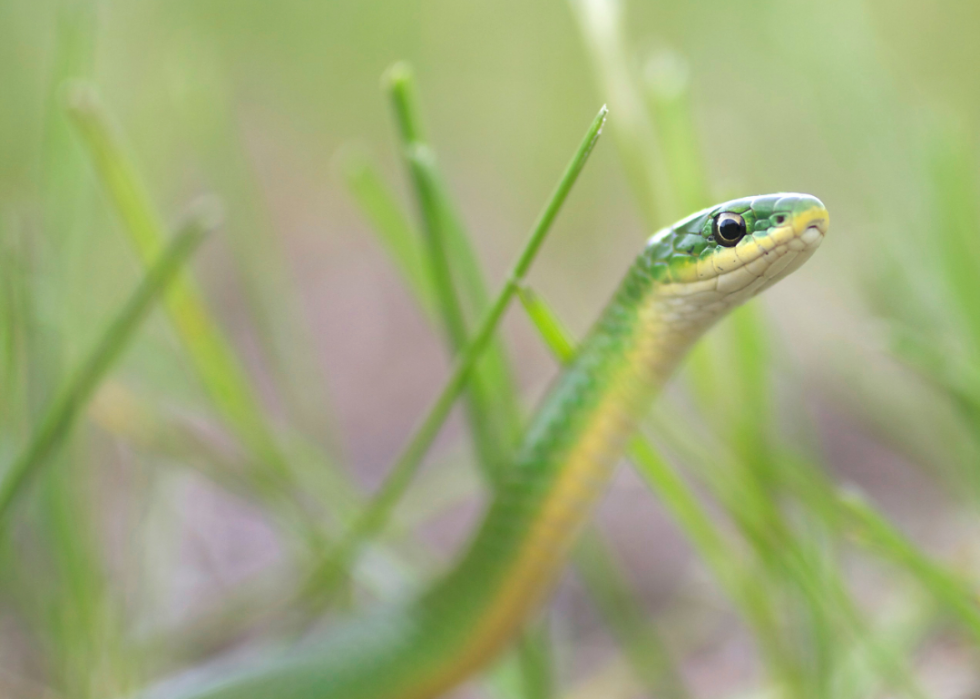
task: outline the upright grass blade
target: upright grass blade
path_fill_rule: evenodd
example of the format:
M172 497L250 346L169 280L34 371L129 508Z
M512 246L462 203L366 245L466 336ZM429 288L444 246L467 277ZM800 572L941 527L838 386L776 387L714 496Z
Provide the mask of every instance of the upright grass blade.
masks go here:
M690 83L688 67L679 55L667 52L650 59L643 67L642 80L647 104L652 117L669 183L675 210L681 212L694 212L710 205L710 190L690 101Z
M547 235L557 215L589 157L600 135L608 110L603 106L594 120L533 228L531 234L493 305L460 355L444 387L383 483L351 527L330 558L311 579L310 590L331 590L336 584L342 571L348 568L360 547L384 528L392 512L413 479L423 459L463 388L474 364L484 351Z
M45 462L58 447L91 397L93 392L126 347L156 299L176 277L183 264L203 239L207 228L201 220L194 220L181 232L152 265L145 278L62 389L46 411L31 441L6 471L0 484L0 527L5 522L14 501Z
M447 231L444 202L433 152L425 145L417 144L405 153L415 185L416 193L425 222L428 266L448 346L454 355L458 355L466 345L469 338L467 323L457 294L447 253L445 235ZM508 465L512 437L503 426L500 414L495 411L491 395L496 385L485 372L481 371L482 362L478 360L468 376L464 390L465 407L479 463L489 482L495 485L499 484ZM516 402L506 408L513 411L516 407Z
M658 151L656 135L640 89L634 66L625 49L628 45L623 32L623 3L619 0L569 0L590 53L602 94L608 95L610 103L617 116L613 129L613 135L637 204L649 229L656 230L668 216L667 181L661 168L662 160Z
M469 239L462 227L437 166L434 152L426 141L422 129L415 84L411 69L404 63L396 63L386 72L384 82L393 110L422 223L427 276L430 280L447 343L453 355L458 355L469 341L471 316L484 314L489 304L483 272L473 253ZM465 405L479 465L490 483L498 485L510 460L510 451L520 432L519 406L512 376L502 345L497 339L492 339L484 356L476 363L466 386ZM470 313L465 310L464 300L469 301Z
M348 190L371 225L372 230L376 233L413 293L416 300L429 317L435 318L436 304L431 280L425 265L424 252L413 226L403 214L399 205L379 174L362 152L346 153L340 166Z

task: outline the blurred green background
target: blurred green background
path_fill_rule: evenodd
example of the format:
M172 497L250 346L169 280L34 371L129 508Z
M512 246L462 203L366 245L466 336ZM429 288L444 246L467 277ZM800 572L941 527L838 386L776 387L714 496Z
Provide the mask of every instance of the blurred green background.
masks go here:
M377 485L446 379L448 354L348 185L360 167L380 176L413 230L419 226L381 76L398 59L414 67L426 136L494 292L597 108L609 102L610 123L534 267L529 282L578 338L585 332L648 235L702 205L747 194L798 190L820 196L832 214L830 235L812 262L710 338L658 408L649 432L731 548L716 558L669 494L652 497L643 479L624 467L598 517L605 580L570 574L548 613L546 681L534 686L525 661L509 659L459 696L526 697L973 696L980 691L974 610L980 482L980 233L976 136L980 107L980 5L966 0L676 3L599 0L524 2L237 0L0 0L0 465L10 465L30 441L47 407L143 276L116 207L67 108L74 94L108 118L167 227L178 227L193 200L212 194L222 204L223 222L190 269L241 373L256 396L254 412L201 378L201 360L163 312L150 314L71 432L4 516L0 552L0 694L6 697L125 697L219 658L251 657L298 633L303 580L321 550ZM414 588L440 570L477 521L481 485L466 444L466 423L453 417L387 535L365 551L333 606L362 607ZM555 363L519 307L507 316L502 332L528 412L556 372Z

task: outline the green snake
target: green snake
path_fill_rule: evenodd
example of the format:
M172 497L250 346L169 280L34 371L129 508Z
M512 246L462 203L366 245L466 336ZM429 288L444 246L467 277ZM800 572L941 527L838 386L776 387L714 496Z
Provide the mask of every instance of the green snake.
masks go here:
M798 268L816 249L827 231L828 215L822 203L811 195L783 193L737 199L700 211L655 234L629 270L616 293L573 360L561 374L530 423L504 484L499 489L467 550L454 567L411 602L384 608L346 623L325 640L190 691L183 696L204 699L428 699L444 693L495 657L509 642L548 593L564 565L568 552L624 451L625 445L653 398L694 343L709 327L734 308Z

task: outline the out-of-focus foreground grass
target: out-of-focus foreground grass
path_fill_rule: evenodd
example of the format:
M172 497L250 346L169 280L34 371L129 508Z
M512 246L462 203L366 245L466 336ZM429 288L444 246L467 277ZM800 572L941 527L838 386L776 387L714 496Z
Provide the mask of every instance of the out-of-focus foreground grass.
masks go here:
M961 697L980 690L977 519L980 496L980 220L976 123L980 123L980 6L966 1L616 3L611 0L537 3L4 0L0 5L0 684L2 697L125 697L219 658L249 657L328 626L337 613L405 594L439 572L464 539L536 399L586 328L650 232L708 203L753 192L806 191L821 197L832 212L831 233L812 263L712 333L662 400L580 548L556 599L506 659L463 693L492 697ZM465 347L588 122L603 101L612 110L606 136L590 160L497 338L482 357L454 416L391 515L364 521L364 509L445 380L452 355ZM189 250L186 233L160 258L189 201L207 192L221 199L225 223L184 275L174 272ZM161 309L136 325L161 290Z

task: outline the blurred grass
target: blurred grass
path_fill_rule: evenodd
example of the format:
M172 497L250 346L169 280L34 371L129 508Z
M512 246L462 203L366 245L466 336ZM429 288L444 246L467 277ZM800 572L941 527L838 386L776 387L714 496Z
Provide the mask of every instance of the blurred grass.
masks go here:
M5 524L14 501L62 442L106 374L121 353L158 296L164 293L183 265L203 239L206 228L212 225L201 220L192 220L159 255L159 259L151 261L145 280L135 291L103 334L97 344L65 384L53 402L45 411L35 435L27 446L5 471L0 487L0 522Z
M218 410L248 449L258 457L258 462L268 473L256 475L259 483L264 479L273 487L289 479L288 466L253 388L232 349L207 310L204 300L187 275L183 275L167 294L166 303L169 315L202 381ZM114 134L107 115L90 86L75 85L70 96L70 112L90 152L104 186L123 223L133 245L144 264L149 265L162 246L164 227L139 177Z
M493 671L478 691L501 697L546 697L574 684L577 696L653 695L838 697L967 695L941 675L975 675L977 638L975 517L980 449L976 129L980 90L974 66L980 13L974 3L709 3L674 5L582 0L567 4L327 3L210 0L204 3L13 2L0 6L0 458L9 465L134 284L134 272L62 105L67 80L94 82L125 126L127 148L103 115L81 112L101 187L147 263L162 251L165 214L205 189L224 200L229 222L184 289L174 333L151 317L89 409L12 515L0 552L0 692L5 696L120 696L249 639L275 637L292 628L293 601L364 507L366 490L436 391L440 369L429 330L445 324L444 302L432 281L432 253L444 256L443 287L456 295L449 357L470 345L524 222L532 218L592 103L609 99L619 159L598 151L562 214L561 227L520 291L535 330L567 353L648 232L718 198L779 189L811 191L826 200L835 219L825 247L805 269L713 333L660 404L631 460L676 530L637 531L625 544L590 531L583 599L568 588L520 657ZM428 579L460 536L456 517L483 487L460 463L470 454L451 420L405 505L351 567L348 603L368 604ZM476 461L484 483L496 479L519 427L525 396L536 395L548 363L527 325L509 318L484 361L483 446ZM408 106L396 157L345 148L352 137L382 144L389 133L376 76L402 55L411 59L425 88L425 130L416 104ZM685 558L651 588L628 551L668 561L675 531L685 537ZM326 165L342 146L344 182L382 244L372 248ZM429 208L412 210L394 176L401 167L422 177ZM594 607L614 642L582 625L582 607ZM284 559L249 528L269 521ZM210 513L224 493L249 511ZM719 648L742 660L733 676L713 652ZM388 271L393 262L411 299Z

